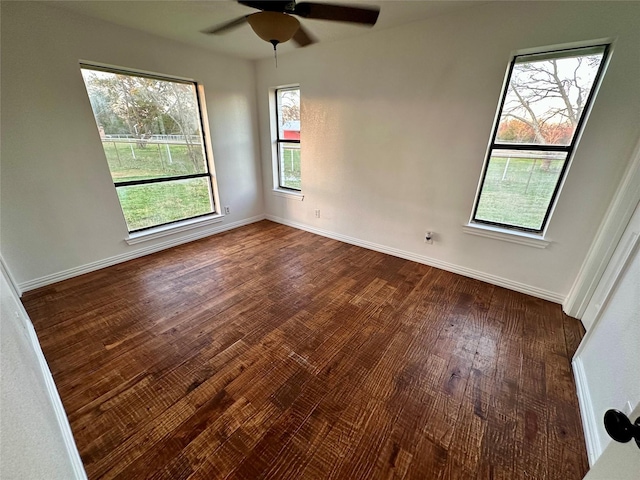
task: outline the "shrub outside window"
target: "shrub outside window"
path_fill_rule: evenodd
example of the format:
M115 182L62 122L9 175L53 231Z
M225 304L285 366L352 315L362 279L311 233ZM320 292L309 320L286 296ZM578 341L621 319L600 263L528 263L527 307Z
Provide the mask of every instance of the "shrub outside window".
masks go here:
M87 65L80 65L107 161L129 232L134 232L183 220L215 213L212 179L203 138L203 129L197 85L193 82Z
M301 191L300 121L300 90L298 86L276 89L276 110L277 132L276 136L278 173L278 187L282 189Z
M471 219L472 223L489 225L539 234L545 229L584 124L606 62L609 45L596 46L516 56L510 66L476 201Z

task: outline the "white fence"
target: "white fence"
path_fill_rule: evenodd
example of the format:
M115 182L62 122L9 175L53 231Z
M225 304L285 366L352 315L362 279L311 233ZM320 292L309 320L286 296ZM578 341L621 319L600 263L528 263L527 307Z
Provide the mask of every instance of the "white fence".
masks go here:
M102 142L133 143L137 143L144 142L142 143L175 144L202 144L201 137L197 135L153 135L141 138L128 134L106 134L102 136Z

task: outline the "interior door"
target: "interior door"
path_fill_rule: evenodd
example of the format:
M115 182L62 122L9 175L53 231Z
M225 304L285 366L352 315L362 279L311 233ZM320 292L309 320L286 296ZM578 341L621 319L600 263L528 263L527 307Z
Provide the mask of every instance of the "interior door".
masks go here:
M634 440L627 443L610 442L588 473L583 480L638 480L640 477L640 449L636 444ZM640 415L640 402L632 414L629 418L633 423Z

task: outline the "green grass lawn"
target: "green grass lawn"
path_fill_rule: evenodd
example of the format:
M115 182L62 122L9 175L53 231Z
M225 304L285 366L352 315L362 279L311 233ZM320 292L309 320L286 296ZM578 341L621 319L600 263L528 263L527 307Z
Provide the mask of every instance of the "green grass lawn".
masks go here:
M476 214L476 219L512 225L536 230L541 228L547 208L562 168L564 161L560 160L552 160L546 170L542 160L515 158L510 159L505 175L506 157L492 157L490 162Z
M213 212L211 197L207 179L203 178L189 179L162 183L117 187L117 191L129 231L137 230ZM132 143L102 142L113 180L116 181L129 181L160 177L187 175L207 172L201 146L194 145L195 162L190 158L186 145L148 144L144 147Z
M104 141L103 146L112 176L115 181L127 181L144 179L156 177L186 175L207 172L201 145L194 145L192 149L195 157L195 161L189 157L187 145L147 144L144 148L134 143L123 143Z
M299 190L301 189L301 171L300 148L288 148L284 147L281 151L281 164L280 168L281 176L281 186Z
M195 178L191 179L174 181L163 183L118 187L117 191L129 231L137 230L209 213L212 213L212 207L207 180L203 178Z

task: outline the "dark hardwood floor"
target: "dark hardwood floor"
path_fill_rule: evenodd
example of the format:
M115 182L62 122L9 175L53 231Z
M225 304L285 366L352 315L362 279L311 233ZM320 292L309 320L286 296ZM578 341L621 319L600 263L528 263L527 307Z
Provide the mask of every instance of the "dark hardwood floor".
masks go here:
M588 468L570 360L583 334L579 321L564 315L558 305L416 263L356 247L265 221L29 292L23 297L63 400L89 478L244 479L542 479L579 480Z

